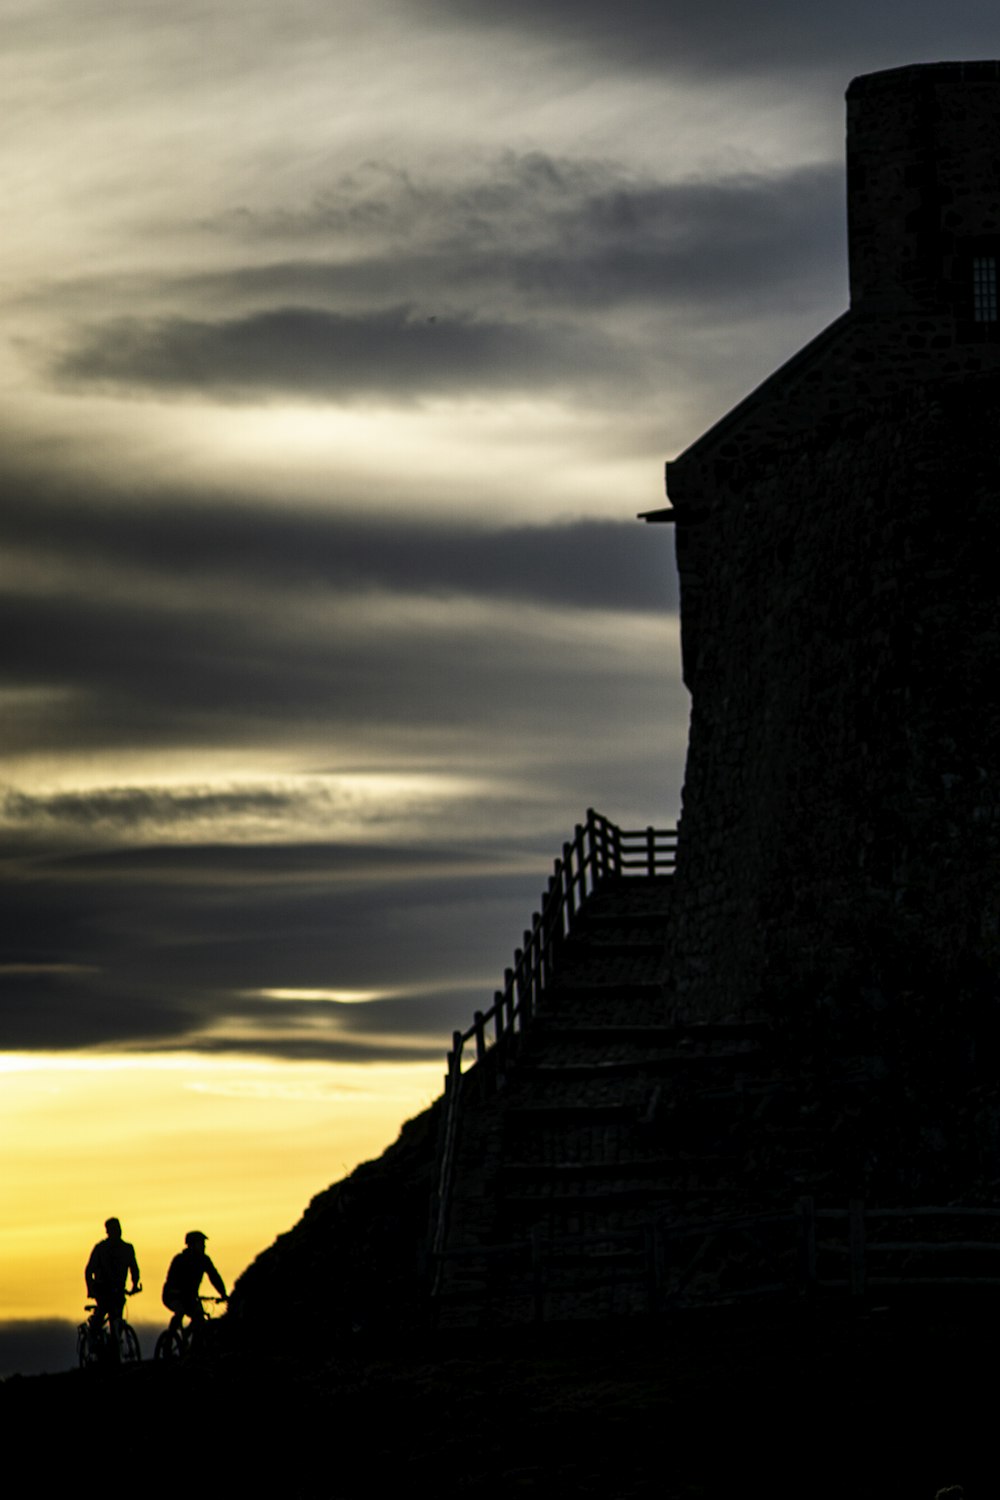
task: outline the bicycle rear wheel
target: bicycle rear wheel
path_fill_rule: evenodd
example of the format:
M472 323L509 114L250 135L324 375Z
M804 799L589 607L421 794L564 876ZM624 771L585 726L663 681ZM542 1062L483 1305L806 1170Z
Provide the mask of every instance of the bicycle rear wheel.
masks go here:
M120 1359L122 1364L141 1362L141 1355L139 1341L134 1329L128 1323L123 1321L120 1326L119 1333L119 1339Z

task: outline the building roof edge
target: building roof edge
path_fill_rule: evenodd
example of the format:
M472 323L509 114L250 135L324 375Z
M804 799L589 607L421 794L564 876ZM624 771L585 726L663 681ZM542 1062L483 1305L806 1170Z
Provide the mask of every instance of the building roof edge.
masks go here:
M678 470L688 462L702 460L713 447L733 433L743 422L766 403L780 397L782 387L798 379L810 365L824 360L834 344L838 342L854 319L849 309L848 309L781 365L680 454L668 464L668 471Z

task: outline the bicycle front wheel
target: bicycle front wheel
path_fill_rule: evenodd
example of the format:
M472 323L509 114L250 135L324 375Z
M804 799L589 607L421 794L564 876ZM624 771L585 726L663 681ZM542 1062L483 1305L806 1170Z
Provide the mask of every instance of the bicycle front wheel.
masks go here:
M87 1324L82 1324L78 1327L77 1338L77 1355L80 1369L87 1368L92 1358L89 1331Z
M154 1350L154 1360L171 1362L179 1359L183 1352L183 1344L180 1334L168 1328L159 1335Z

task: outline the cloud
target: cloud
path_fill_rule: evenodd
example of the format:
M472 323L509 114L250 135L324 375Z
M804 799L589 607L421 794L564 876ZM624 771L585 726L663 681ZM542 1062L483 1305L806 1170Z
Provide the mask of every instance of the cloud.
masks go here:
M617 710L641 701L643 683L653 704L661 700L669 668L670 635L666 624L593 615L437 605L405 606L380 597L364 612L348 597L283 620L278 601L255 617L247 610L158 604L8 599L0 607L0 624L12 646L6 680L52 694L46 707L37 707L30 723L36 749L133 750L144 747L287 748L315 757L325 739L352 763L378 740L395 748L397 761L449 755L453 771L535 759L544 745L568 785L575 765L607 750ZM8 750L19 744L17 718L4 730Z
M841 163L812 163L782 170L663 181L637 174L618 161L574 160L537 151L483 161L470 179L450 180L371 163L299 207L228 212L207 227L222 240L230 264L207 274L120 279L102 290L100 280L45 289L45 298L71 315L93 300L171 307L169 314L137 314L77 328L53 368L62 382L109 382L138 389L197 390L246 399L281 392L340 402L379 395L402 399L448 394L617 383L628 388L664 376L649 347L620 315L642 307L663 320L748 319L825 296L842 276L845 238ZM225 320L207 314L221 306L235 311Z
M56 567L137 570L175 580L183 573L185 597L190 597L192 580L229 580L246 588L320 588L361 594L374 589L420 597L516 600L547 606L657 613L676 609L676 580L668 550L649 546L649 533L635 520L569 520L531 526L488 525L338 513L219 504L206 495L180 503L168 494L148 496L140 503L111 505L84 491L55 497L40 494L37 483L10 476L0 524L0 541L36 561L42 574Z
M669 669L673 570L669 537L635 522L585 521L490 530L464 523L371 520L361 516L174 502L168 495L107 505L76 489L56 496L13 475L0 529L7 568L0 613L5 649L0 685L7 711L0 726L0 752L14 754L258 746L268 758L281 745L313 759L322 743L336 745L339 764L363 761L381 740L397 763L412 754L415 767L448 759L453 775L477 774L491 762L535 761L541 745L568 731L577 744L562 773L571 786L573 762L600 752L601 736L581 732L598 701L609 710L636 693L640 678L654 682ZM195 788L188 801L145 789L125 791L108 778L100 792L36 805L27 786L8 797L7 820L88 827L217 822L301 820L303 802L269 775L270 789ZM313 810L327 821L344 810L326 794Z
M577 160L536 151L485 161L466 179L408 173L376 163L344 177L329 191L284 210L227 212L211 225L224 262L212 271L181 275L172 270L44 287L45 315L60 319L60 330L30 346L62 393L196 400L227 404L307 402L353 408L386 404L418 410L430 402L537 397L632 418L668 390L705 385L706 364L730 377L753 355L775 360L801 336L841 311L846 295L842 167L822 162L775 170L661 182L614 161ZM94 318L94 306L132 307L126 316ZM745 379L752 385L764 372L755 366Z
M119 830L154 824L181 823L189 827L194 821L233 821L287 816L297 799L291 793L272 788L222 791L206 789L187 791L125 787L82 792L61 792L42 796L11 789L0 789L0 820L36 828L42 823L83 828L90 831L106 826Z
M376 1061L442 1054L453 1027L469 1025L473 1009L486 1005L544 883L546 859L529 873L509 870L510 852L499 838L484 871L484 851L449 851L445 862L408 847L374 852L329 845L309 863L300 849L150 850L108 858L33 860L30 883L16 867L0 880L0 1029L9 1050L68 1050L114 1046L249 1052L281 1057ZM296 991L363 989L386 996L363 1004L296 1000Z
M55 1373L69 1369L76 1363L76 1325L68 1321L54 1319L36 1320L24 1320L0 1323L0 1380L16 1374L28 1376L46 1373Z
M169 1001L152 989L125 992L110 974L57 973L47 964L33 975L24 965L16 972L0 972L0 1027L5 1051L67 1050L124 1043L135 1045L170 1040L176 1043L198 1027L199 1017L196 1007L176 996ZM56 939L47 951L58 951L60 944Z
M502 0L487 7L468 6L461 0L420 0L420 6L430 17L459 16L465 26L496 32L514 31L555 43L570 59L668 76L768 78L780 75L786 86L790 72L847 74L878 69L913 61L993 54L995 17L985 0L958 0L944 11L936 0L914 0L902 14L896 6L848 0L837 8L804 4L799 0L760 0L749 6L739 0L705 0L697 5L670 4L660 0L625 0L612 10L598 0L581 0L569 7L560 0Z
M186 282L187 288L269 299L290 296L373 300L402 285L427 311L468 297L503 306L505 294L533 306L583 310L634 302L732 301L735 289L741 297L787 271L807 274L841 250L843 238L843 170L841 162L799 164L791 168L658 180L617 161L565 157L539 151L510 153L480 164L476 177L444 181L372 161L296 209L231 211L210 226L236 244L323 246L327 257L276 260Z
M138 391L146 388L215 393L226 400L284 394L348 402L376 395L417 400L435 396L564 384L573 375L596 369L624 374L625 363L607 342L572 328L549 325L543 330L465 316L422 316L403 306L360 314L346 314L305 307L282 307L246 317L210 322L181 318L158 320L117 319L87 330L54 368L60 381L105 383Z

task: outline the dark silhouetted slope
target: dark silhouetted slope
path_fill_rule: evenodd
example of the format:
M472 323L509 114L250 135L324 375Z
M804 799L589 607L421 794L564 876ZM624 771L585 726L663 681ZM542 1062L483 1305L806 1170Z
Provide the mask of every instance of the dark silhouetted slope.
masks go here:
M257 1340L283 1348L307 1338L314 1347L336 1342L355 1331L400 1330L415 1322L423 1302L427 1235L433 1185L440 1102L404 1125L398 1139L378 1160L366 1163L313 1199L298 1224L262 1253L238 1279L231 1297L231 1321L245 1324Z

